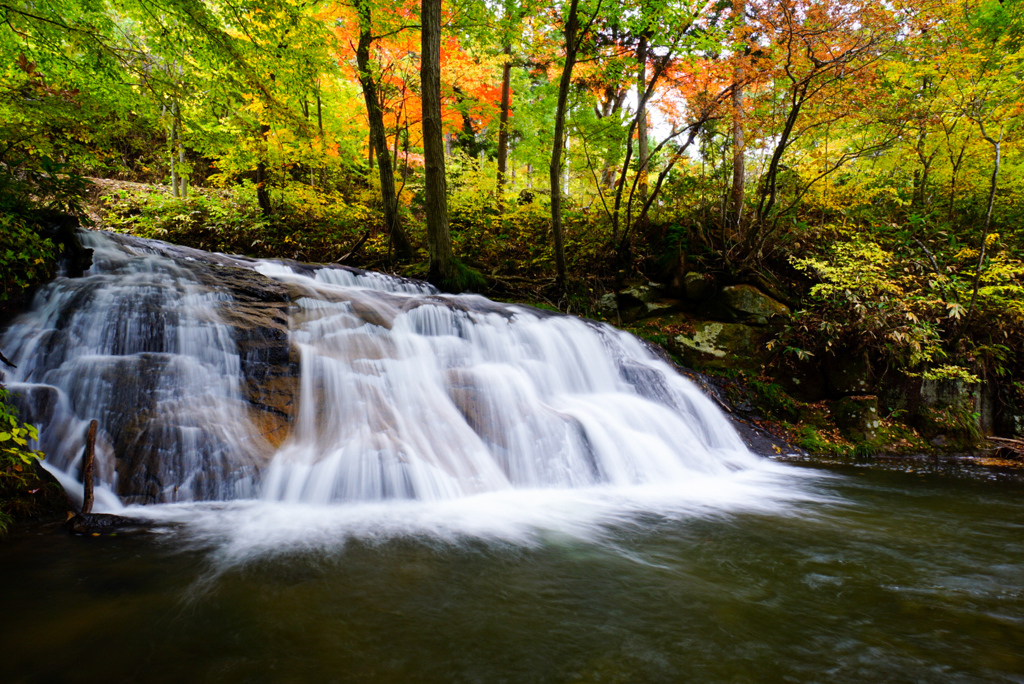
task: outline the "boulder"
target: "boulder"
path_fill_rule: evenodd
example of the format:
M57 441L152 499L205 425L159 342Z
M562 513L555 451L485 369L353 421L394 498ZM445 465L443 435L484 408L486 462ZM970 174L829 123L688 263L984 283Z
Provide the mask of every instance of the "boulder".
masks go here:
M738 323L724 323L713 321L699 321L694 326L694 333L690 335L678 335L672 339L685 365L701 368L731 369L757 371L767 362L768 352L765 346L771 334L760 328Z
M694 272L690 272L685 275L682 286L683 292L688 302L696 304L703 303L709 300L716 294L717 284L712 275Z
M598 302L598 308L607 318L626 323L632 322L650 315L654 315L664 313L681 308L679 300L665 299L666 287L657 283L650 282L635 284L627 287L616 293L609 293L602 296Z
M788 307L766 295L751 285L734 285L723 288L710 303L710 312L724 321L745 323L750 325L765 326L774 321L788 318L791 312Z
M80 513L66 520L64 527L69 533L85 536L124 536L141 534L149 532L153 529L173 526L172 525L151 520L132 518L109 514L95 513Z
M877 397L872 395L843 397L832 405L831 410L834 420L842 435L853 442L870 442L875 440L880 423Z

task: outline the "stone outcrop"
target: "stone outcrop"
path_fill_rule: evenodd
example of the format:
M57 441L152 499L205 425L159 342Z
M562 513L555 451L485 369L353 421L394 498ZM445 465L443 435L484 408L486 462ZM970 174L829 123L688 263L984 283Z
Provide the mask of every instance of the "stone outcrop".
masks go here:
M765 359L766 344L772 333L760 328L740 323L725 323L714 321L699 321L693 324L694 331L691 335L683 334L675 336L672 341L678 346L677 350L684 364L700 368L759 370Z
M765 326L772 322L780 322L789 318L791 312L788 307L766 295L751 285L731 285L723 288L709 303L708 310L715 319L731 322L742 322L750 325Z

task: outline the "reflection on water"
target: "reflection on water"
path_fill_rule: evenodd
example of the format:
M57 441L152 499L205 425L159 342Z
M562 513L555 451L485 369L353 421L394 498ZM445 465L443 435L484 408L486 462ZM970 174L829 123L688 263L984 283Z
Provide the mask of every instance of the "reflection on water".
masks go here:
M295 682L1024 682L1024 505L1019 487L874 473L832 476L803 471L752 484L747 493L790 490L794 496L745 500L743 486L702 499L697 488L676 497L654 490L603 490L469 499L461 509L430 504L293 509L239 504L220 509L159 507L153 515L189 521L179 531L157 537L96 539L22 533L0 544L0 578L6 591L0 634L5 681Z

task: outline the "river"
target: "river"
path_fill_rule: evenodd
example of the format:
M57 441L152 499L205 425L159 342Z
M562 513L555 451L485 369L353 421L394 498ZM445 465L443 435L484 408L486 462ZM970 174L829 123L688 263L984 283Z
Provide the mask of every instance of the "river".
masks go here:
M491 494L445 503L416 502L323 507L245 502L147 507L156 518L180 521L180 527L143 537L90 538L23 529L0 545L0 581L6 589L0 632L7 682L829 682L1024 682L1024 503L1020 485L876 471L829 471L780 466L747 482L711 492L700 487L672 492L651 487Z

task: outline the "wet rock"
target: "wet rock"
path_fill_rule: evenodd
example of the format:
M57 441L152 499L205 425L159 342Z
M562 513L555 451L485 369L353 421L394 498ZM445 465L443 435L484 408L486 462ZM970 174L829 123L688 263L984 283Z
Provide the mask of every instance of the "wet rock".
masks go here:
M485 442L504 448L508 448L506 434L494 419L491 409L492 404L486 392L479 385L473 373L464 369L448 370L448 395L465 419L467 423Z
M217 263L197 270L200 279L212 288L226 288L232 296L218 311L221 321L230 326L239 355L250 418L257 431L271 448L277 448L287 437L296 414L299 385L298 357L290 343L289 320L295 287L271 279L251 270Z
M58 388L43 384L12 384L7 387L9 391L9 401L17 408L19 419L23 422L37 425L50 423L57 408L60 397Z
M149 520L125 517L109 514L94 513L84 514L80 513L67 520L64 525L65 529L73 534L89 536L112 536L119 535L124 536L141 534L149 532L158 527L164 527L168 525Z
M843 436L855 442L869 442L875 440L880 423L877 397L869 395L844 397L833 404L831 410L836 424Z

